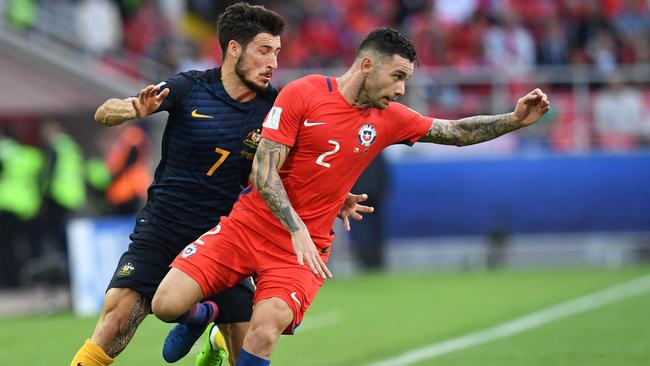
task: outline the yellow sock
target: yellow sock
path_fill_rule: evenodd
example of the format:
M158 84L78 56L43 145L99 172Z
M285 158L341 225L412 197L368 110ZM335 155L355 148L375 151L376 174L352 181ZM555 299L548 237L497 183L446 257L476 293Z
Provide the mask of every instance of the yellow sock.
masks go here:
M109 357L104 351L103 349L94 343L87 339L84 344L77 353L74 357L70 365L71 366L108 366L113 362L113 358Z

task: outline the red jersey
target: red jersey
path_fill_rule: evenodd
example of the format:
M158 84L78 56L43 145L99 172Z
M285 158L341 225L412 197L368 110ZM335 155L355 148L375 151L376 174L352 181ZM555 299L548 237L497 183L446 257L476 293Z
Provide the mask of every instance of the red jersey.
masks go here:
M329 246L333 236L332 225L349 191L361 173L385 147L398 143L413 144L431 128L432 119L423 116L399 103L390 103L386 109L369 108L361 109L353 107L338 91L335 78L318 75L310 75L288 84L279 94L272 109L268 113L263 125L262 137L292 147L279 173L291 204L294 209L306 225L314 242L319 249ZM289 232L272 213L256 189L252 188L250 192L242 195L234 207L231 217L250 227L265 237L281 246L289 245L288 250L292 250Z

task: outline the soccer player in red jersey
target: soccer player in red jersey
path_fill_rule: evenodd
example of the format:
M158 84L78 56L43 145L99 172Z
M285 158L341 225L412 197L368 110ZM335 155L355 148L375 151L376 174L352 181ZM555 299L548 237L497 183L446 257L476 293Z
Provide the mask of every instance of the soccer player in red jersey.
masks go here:
M155 315L166 321L191 318L193 309L202 298L229 287L245 276L257 273L257 287L251 324L236 366L269 365L272 351L280 335L293 333L327 277L331 277L327 264L333 235L331 227L341 205L358 176L382 149L392 144L426 142L463 146L483 142L534 123L548 110L550 105L546 94L536 89L519 99L513 112L500 115L470 117L453 121L425 117L394 100L405 94L405 82L413 73L416 51L411 41L394 29L382 28L370 33L359 45L354 63L346 73L338 78L315 75L308 76L288 84L280 93L264 122L262 136L253 164L252 185L240 197L229 216L221 219L220 224L188 246L172 263L172 268L160 285L151 305Z

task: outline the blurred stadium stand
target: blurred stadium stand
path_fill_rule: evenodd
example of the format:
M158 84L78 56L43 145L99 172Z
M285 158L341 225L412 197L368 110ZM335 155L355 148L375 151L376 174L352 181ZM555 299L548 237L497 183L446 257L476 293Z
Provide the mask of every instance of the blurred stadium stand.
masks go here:
M424 114L442 118L509 112L518 97L535 87L542 87L551 97L552 109L537 125L488 143L462 148L438 146L393 147L386 153L392 169L392 188L385 218L389 245L387 262L390 269L480 268L503 265L618 265L649 260L650 231L650 14L648 2L631 0L579 1L391 0L277 1L258 1L284 15L288 24L273 85L279 87L296 78L310 73L339 74L352 59L357 41L372 28L386 25L399 27L416 42L421 63L410 83L404 102ZM66 128L88 152L103 129L92 122L93 111L105 98L130 96L147 83L156 83L179 71L214 67L221 57L213 25L220 11L234 1L2 0L0 10L0 124L17 127L27 142L32 142L41 117L55 115L62 118ZM340 248L333 254L339 271L354 271L344 235L340 235ZM154 141L159 141L164 123L146 125ZM154 163L160 148L154 147Z

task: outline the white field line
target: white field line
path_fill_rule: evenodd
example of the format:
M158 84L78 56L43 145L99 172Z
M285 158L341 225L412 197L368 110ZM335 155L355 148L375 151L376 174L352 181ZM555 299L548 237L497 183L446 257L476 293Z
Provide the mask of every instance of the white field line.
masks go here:
M650 275L649 275L610 288L553 306L484 330L436 343L409 351L395 357L367 365L368 366L402 366L409 365L456 351L520 333L538 327L556 320L578 314L632 297L640 295L650 291Z

